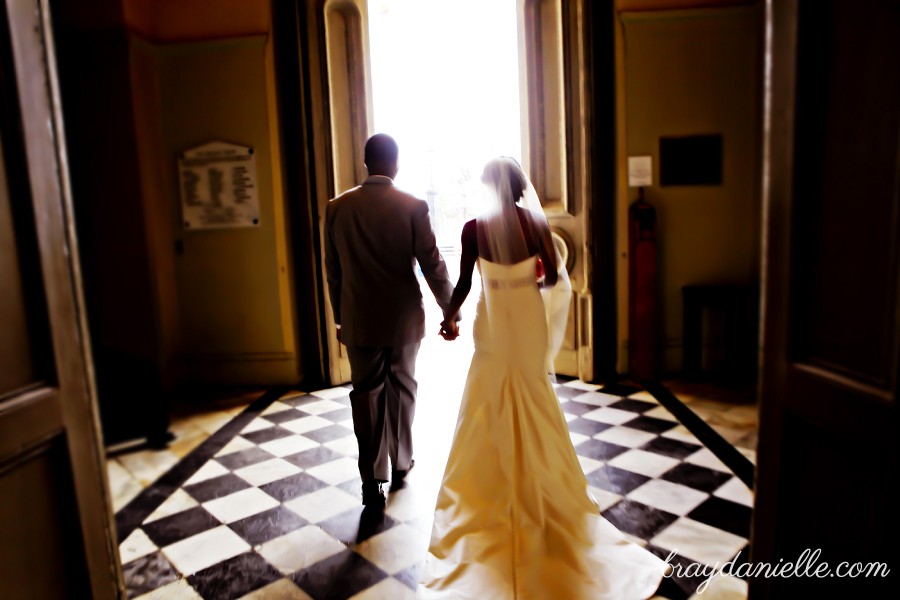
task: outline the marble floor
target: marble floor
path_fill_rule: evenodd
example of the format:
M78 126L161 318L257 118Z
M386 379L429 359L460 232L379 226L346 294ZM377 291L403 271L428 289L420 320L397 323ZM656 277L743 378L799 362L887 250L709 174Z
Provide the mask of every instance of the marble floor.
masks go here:
M414 429L417 463L406 488L391 494L384 517L371 522L362 516L347 388L292 390L274 395L251 390L207 404L207 411L181 407L173 416L171 429L176 438L166 450L132 449L109 456L109 477L120 535L120 552L130 598L412 598L430 530L431 514L451 439L472 346L464 337L451 345L436 338L424 341L419 360L420 399ZM561 378L556 389L579 459L604 516L632 539L665 558L676 547L680 564L714 564L747 557L752 491L648 391L626 384L599 386ZM739 407L697 395L686 400L721 434L751 445L751 424L740 419ZM747 594L744 581L716 578L700 598L742 598ZM703 578L679 577L676 582L685 598ZM752 462L754 449L746 446L740 452Z

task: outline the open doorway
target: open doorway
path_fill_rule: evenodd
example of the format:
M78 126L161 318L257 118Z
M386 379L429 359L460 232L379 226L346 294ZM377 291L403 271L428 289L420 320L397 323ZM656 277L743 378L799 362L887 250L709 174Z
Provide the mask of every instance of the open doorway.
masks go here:
M522 145L516 0L466 0L451 4L433 1L393 0L368 0L368 25L374 131L391 134L401 147L400 170L395 184L427 202L437 240L454 284L459 276L460 235L463 225L481 210L483 195L482 170L487 160L504 154L521 162ZM440 323L439 309L423 286L429 323ZM472 297L477 297L479 281L475 278ZM471 328L471 319L464 320L464 331Z

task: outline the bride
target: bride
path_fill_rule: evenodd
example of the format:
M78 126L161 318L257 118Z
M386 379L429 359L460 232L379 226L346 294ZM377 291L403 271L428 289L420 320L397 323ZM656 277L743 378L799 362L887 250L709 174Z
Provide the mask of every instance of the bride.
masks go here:
M638 599L653 596L668 565L664 561L630 541L603 517L591 496L548 374L548 367L558 348L567 315L570 289L564 265L559 264L547 221L533 188L516 160L502 156L487 163L483 175L491 206L480 218L467 222L463 228L460 278L441 326L441 336L450 341L459 335L454 318L470 290L474 265L478 265L483 284L473 327L474 351L452 445L437 502L429 550L419 589L419 597L463 599L585 598Z

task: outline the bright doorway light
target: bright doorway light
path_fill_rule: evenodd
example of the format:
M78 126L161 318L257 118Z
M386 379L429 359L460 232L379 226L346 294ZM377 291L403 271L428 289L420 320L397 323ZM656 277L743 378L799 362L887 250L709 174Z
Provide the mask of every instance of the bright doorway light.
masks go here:
M521 162L521 139L519 71L516 0L369 0L368 9L375 131L391 134L400 145L400 171L395 184L429 202L439 246L458 248L461 228L465 221L477 215L482 195L481 172L486 161L500 155L512 156Z

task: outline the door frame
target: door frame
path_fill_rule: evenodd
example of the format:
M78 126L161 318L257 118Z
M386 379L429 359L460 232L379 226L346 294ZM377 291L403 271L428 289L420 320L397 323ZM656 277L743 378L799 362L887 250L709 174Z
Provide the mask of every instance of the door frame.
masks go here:
M87 580L94 599L125 597L125 593L101 437L85 305L82 290L73 207L68 177L64 133L49 5L49 0L6 0L3 19L9 27L6 36L11 49L9 85L17 95L22 158L28 172L23 175L30 198L20 201L31 206L41 272L22 275L40 279L46 301L46 312L53 355L46 379L9 399L0 407L6 419L20 418L22 426L0 444L3 462L24 460L60 442L66 448L69 463ZM33 431L27 439L25 428Z
M618 181L616 134L615 0L519 0L521 6L560 1L562 27L577 28L576 35L562 35L563 88L565 121L565 188L584 194L576 203L570 199L566 204L585 219L583 253L588 265L583 292L575 300L586 305L572 308L590 316L576 321L577 346L588 351L577 359L582 363L579 369L588 381L615 381L620 377L617 371L616 204ZM291 213L292 249L298 304L297 328L308 333L299 337L307 385L330 385L334 358L329 350L330 308L327 304L322 265L320 201L335 196L334 166L325 15L326 0L297 0L287 3L272 1L272 8L279 110L282 122L284 160L285 188Z

